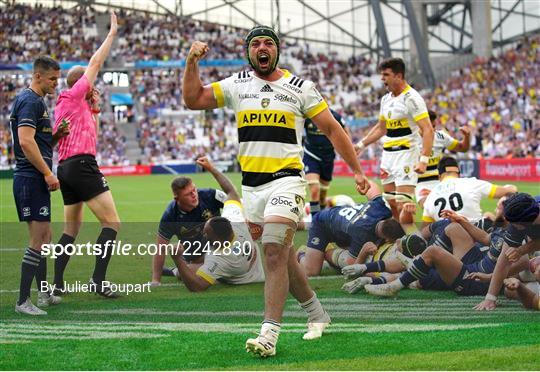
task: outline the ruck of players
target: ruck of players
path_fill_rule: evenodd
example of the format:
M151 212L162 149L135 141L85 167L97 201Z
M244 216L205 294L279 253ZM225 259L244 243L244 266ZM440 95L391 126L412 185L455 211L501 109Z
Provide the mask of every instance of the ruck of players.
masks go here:
M168 275L191 292L202 292L226 282L231 285L264 284L264 311L257 334L237 347L261 357L276 356L288 294L305 314L307 326L301 337L307 342L321 338L332 325L332 313L326 310L308 278L327 274L344 276L335 289L353 295L394 297L406 289L452 291L461 296L482 296L475 310L496 310L498 297L504 296L522 303L525 308L539 310L540 258L534 254L540 250L540 196L523 193L514 184L502 185L463 175L455 153L470 151L471 129L464 125L456 139L440 126L436 107L427 107L422 96L407 79L407 68L402 58L385 58L377 68L386 93L381 97L378 119L362 139L354 144L346 120L320 92L315 83L280 65L282 42L273 27L257 26L248 31L243 41L247 68L219 81L202 81L199 65L211 48L203 39L192 42L180 81L184 104L191 110L228 109L235 113L241 186L239 190L205 153L193 160L199 169L210 174L220 188L198 183L186 175L171 176L169 201L151 233L159 247L178 240L177 251L154 255L148 269L148 285L157 290ZM96 159L102 95L95 85L101 69L111 51L119 28L115 13L111 13L109 32L86 66L75 66L64 72L52 57L40 56L35 59L31 84L16 96L10 116L16 162L13 192L19 220L27 223L29 239L21 261L20 289L14 310L25 315L47 315L45 308L70 301L69 288L65 288L64 274L77 268L66 253L55 259L53 286L41 286L47 279L47 260L41 253L43 246L53 243L61 247L76 243L83 225L83 209L86 204L101 226L94 239L97 246L111 245L122 233L121 218L107 180ZM111 254L96 255L91 277L78 278L88 284L96 301L126 301L107 280ZM381 146L380 178L368 180L357 158L370 146ZM337 157L345 162L352 173L346 195L332 194L333 169ZM51 192L61 191L64 227L61 237L51 236ZM59 79L66 79L66 89L61 92L52 116L44 98L56 90ZM497 199L496 210L482 210L482 199ZM38 287L37 307L30 298L34 279ZM307 230L300 245L297 236L297 230ZM207 247L194 255L192 246ZM58 165L53 167L53 151L57 152Z

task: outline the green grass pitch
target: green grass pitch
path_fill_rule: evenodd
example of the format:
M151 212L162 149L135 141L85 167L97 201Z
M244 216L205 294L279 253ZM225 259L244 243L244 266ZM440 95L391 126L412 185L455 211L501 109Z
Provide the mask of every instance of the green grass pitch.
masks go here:
M48 316L37 319L15 314L14 306L18 292L21 257L28 238L25 225L17 221L11 189L12 180L0 180L0 370L22 369L45 370L68 369L116 370L177 369L298 369L305 370L360 369L537 370L540 365L540 313L523 310L518 303L504 299L495 312L476 312L471 309L481 298L463 298L449 292L426 292L405 290L395 299L374 298L362 293L352 296L341 291L342 279L329 272L324 277L311 279L311 284L333 319L333 324L322 339L309 342L300 339L307 319L292 297L287 301L283 329L276 357L263 361L244 352L244 341L258 332L263 310L263 284L236 286L218 285L201 294L192 294L171 278L163 278L164 285L144 294L133 294L114 301L83 293L76 293L65 297L61 305L48 309ZM108 177L123 224L118 240L132 243L152 243L162 211L171 199L169 184L174 176ZM114 256L109 267L108 280L119 283L146 283L150 278L151 256ZM93 257L72 257L66 272L66 280L87 282L93 268ZM62 232L62 206L60 192L55 192L52 203L54 242ZM100 228L86 209L86 221L78 242L94 241ZM337 177L332 185L331 194L354 194L351 179ZM218 187L208 174L193 175L198 187ZM517 183L521 190L536 194L540 191L538 184ZM296 245L305 244L306 232L298 232L295 239ZM483 204L484 210L493 210L495 202L487 199ZM49 259L49 280L51 280L54 262ZM230 177L239 185L239 174ZM33 301L37 297L33 286Z

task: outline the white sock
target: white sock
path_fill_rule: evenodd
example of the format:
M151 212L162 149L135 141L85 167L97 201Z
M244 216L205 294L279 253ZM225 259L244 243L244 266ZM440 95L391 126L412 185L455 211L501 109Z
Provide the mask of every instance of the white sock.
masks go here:
M281 327L281 324L270 319L265 319L262 323L261 328L260 335L265 337L268 341L272 342L275 345L277 342L279 335Z
M298 304L305 310L308 315L308 322L316 323L319 322L326 322L327 315L322 306L315 293L313 293L313 297L307 301L303 303Z

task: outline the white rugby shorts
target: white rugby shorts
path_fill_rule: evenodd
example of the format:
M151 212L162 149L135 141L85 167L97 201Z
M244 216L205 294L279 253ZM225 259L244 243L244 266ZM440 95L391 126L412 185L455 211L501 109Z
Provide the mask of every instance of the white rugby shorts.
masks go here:
M415 166L419 159L419 149L409 149L411 150L391 151L383 151L380 168L381 172L381 181L383 185L393 183L397 186L401 186L410 185L415 186L417 183L418 176L414 169Z
M286 218L298 223L303 215L306 193L306 181L300 177L295 176L293 177L285 177L275 180L263 185L255 187L242 186L242 193L244 210L248 221L258 224L262 224L265 217L274 215Z

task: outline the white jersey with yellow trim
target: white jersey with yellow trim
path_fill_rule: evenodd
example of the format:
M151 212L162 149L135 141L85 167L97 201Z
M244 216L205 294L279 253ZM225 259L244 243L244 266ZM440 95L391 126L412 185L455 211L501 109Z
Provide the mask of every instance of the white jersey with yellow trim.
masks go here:
M230 200L225 202L221 216L227 218L231 223L235 235L230 246L231 250L225 249L225 245L220 246L210 254L205 255L204 263L198 270L196 274L204 279L213 285L218 281L231 284L243 284L259 282L263 282L265 278L264 271L262 263L261 254L256 243L252 240L250 232L243 213L243 209L240 202Z
M466 217L470 222L476 222L482 218L482 212L480 204L481 200L486 197L493 198L496 190L496 186L486 181L480 180L474 177L468 178L446 177L436 186L432 190L424 202L423 222L434 222L441 219L440 214L442 210L448 209Z
M429 159L428 165L425 173L418 175L418 183L429 181L438 180L438 172L437 167L439 163L445 149L451 151L455 149L459 143L459 141L443 130L437 130L434 134L434 138L432 150L432 153Z
M259 78L252 72L241 72L211 85L219 107L227 106L235 111L238 131L239 147L238 159L242 172L242 186L256 187L282 177L301 174L303 167L302 159L303 155L302 138L305 119L314 117L328 107L325 101L317 90L313 82L301 79L282 69L284 75L276 81L269 81Z
M393 96L391 92L384 95L381 101L381 105L379 119L385 121L387 131L386 135L381 138L383 145L383 149L390 151L397 151L410 149L421 145L419 129L416 123L422 119L429 117L426 105L424 100L416 90L408 85L398 96Z

